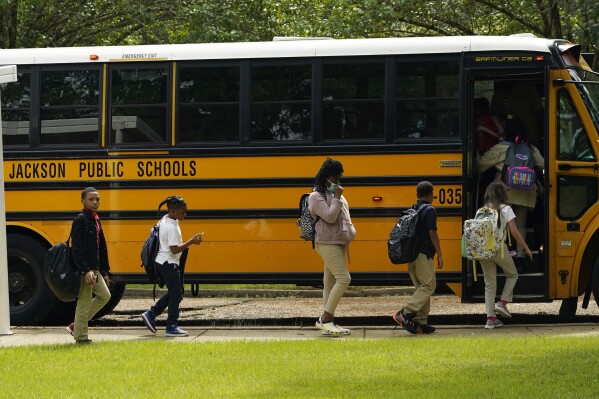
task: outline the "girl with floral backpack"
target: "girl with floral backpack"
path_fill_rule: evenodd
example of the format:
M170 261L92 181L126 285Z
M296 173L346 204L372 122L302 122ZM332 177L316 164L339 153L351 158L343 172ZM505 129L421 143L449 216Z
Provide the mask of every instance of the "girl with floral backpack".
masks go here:
M532 253L516 226L516 217L507 199L507 194L504 185L499 182L494 182L487 187L484 198L484 202L486 207L496 210L499 214L498 227L497 232L503 236L500 238L503 246L502 250L498 251L493 257L487 260L480 260L483 272L485 284L485 304L487 316L486 329L491 329L504 325L501 321L497 319L497 315L507 318L511 318L511 314L507 308L507 303L512 301L514 288L518 278L518 273L512 258L505 242L505 233L508 228L512 236L516 241L524 250L527 256L532 260ZM506 277L506 281L501 295L499 301L495 303L497 287L497 265L502 269Z

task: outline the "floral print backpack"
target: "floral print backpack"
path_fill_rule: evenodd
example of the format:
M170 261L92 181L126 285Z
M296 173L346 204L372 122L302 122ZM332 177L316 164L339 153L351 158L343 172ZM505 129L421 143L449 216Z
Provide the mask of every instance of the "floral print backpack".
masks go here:
M499 215L496 209L488 207L483 207L478 209L474 218L466 220L464 224L462 240L462 256L472 260L486 260L490 259L496 255L498 251L503 249L503 245L504 234L500 231L499 224Z

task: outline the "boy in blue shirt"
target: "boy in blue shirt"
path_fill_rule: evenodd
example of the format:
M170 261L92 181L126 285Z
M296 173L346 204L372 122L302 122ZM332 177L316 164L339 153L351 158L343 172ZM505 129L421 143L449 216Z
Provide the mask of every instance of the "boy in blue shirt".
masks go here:
M430 299L436 289L436 278L433 258L437 254L438 269L443 268L443 261L439 238L437 233L436 216L436 210L431 204L434 198L434 187L429 181L421 181L416 188L418 200L413 208L420 210L418 224L418 255L416 259L408 264L408 272L416 289L405 306L393 316L393 320L400 326L412 334L432 334L436 328L428 324L427 319L430 312Z

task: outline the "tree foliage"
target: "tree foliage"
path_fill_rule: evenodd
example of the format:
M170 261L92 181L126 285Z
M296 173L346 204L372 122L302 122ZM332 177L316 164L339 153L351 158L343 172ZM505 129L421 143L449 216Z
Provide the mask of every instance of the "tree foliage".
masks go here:
M540 37L565 38L581 44L584 51L599 52L599 7L594 0L457 0L449 2L444 0L390 0L383 2L379 0L220 0L182 0L167 2L160 0L0 0L0 48L167 43L251 41L271 40L275 36L324 36L337 38L421 36L440 35L501 35L528 32Z

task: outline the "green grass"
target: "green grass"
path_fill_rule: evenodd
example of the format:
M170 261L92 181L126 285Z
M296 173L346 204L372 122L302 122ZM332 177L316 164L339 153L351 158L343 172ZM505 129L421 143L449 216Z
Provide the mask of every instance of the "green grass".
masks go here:
M513 337L429 339L425 337L407 337L403 339L366 340L255 341L216 343L175 343L164 341L129 341L96 343L90 346L63 345L4 348L0 350L0 391L2 398L187 398L220 397L278 398L285 397L308 398L389 398L394 397L417 398L595 398L599 388L599 337Z

